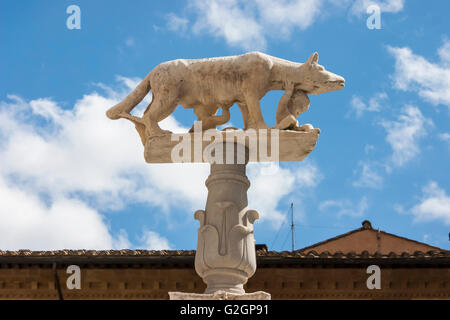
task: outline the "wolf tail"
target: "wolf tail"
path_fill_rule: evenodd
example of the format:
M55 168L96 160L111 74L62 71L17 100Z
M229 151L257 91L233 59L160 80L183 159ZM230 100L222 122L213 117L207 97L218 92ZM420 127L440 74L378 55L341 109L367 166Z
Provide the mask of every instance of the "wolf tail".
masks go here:
M129 113L135 106L140 103L151 89L150 80L151 71L139 84L127 97L117 104L107 110L106 115L111 119L128 118Z

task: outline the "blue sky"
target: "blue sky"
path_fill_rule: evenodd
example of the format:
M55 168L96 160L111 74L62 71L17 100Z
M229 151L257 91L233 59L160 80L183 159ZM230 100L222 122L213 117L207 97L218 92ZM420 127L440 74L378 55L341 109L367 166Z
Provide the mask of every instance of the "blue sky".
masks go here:
M322 130L315 150L301 163L282 163L275 167L259 164L248 165L248 174L252 183L249 192L249 207L259 211L261 218L255 225L256 243L265 243L273 250L290 250L287 216L290 202L294 202L296 225L296 248L301 248L359 227L368 218L376 228L449 250L450 202L450 22L443 17L450 7L445 1L394 0L374 1L301 0L291 1L187 1L26 1L0 0L0 249L124 248L173 249L195 249L198 224L193 218L194 211L205 207L208 165L150 165L145 163L141 144L133 126L125 120L111 121L104 116L105 111L129 93L145 75L161 62L179 58L198 58L234 55L256 50L297 62L304 62L316 50L319 54L319 64L346 78L346 88L340 91L311 96L311 108L299 117L299 123L310 123ZM192 111L179 108L162 125L176 131L187 130L196 118ZM263 115L268 124L274 125L276 105L283 92L271 91L262 100ZM381 29L368 29L366 7L375 3L381 8ZM77 4L81 11L81 29L68 30L66 7ZM231 110L233 127L243 127L239 112L235 105ZM150 101L148 97L139 107L140 111Z

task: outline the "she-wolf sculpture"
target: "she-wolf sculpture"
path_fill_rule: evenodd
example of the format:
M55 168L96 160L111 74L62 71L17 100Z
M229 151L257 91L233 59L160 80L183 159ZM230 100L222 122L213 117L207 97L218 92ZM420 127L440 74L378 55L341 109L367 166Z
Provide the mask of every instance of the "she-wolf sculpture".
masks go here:
M201 59L179 59L162 63L155 67L125 99L107 111L107 116L112 119L124 118L133 121L144 145L148 137L167 133L159 127L158 123L170 115L178 105L188 108L193 108L194 112L202 123L202 129L206 130L228 122L230 118L229 108L236 103L241 111L245 128L268 128L262 116L259 100L270 90L286 90L285 96L281 99L277 112L277 126L282 130L293 124L291 120L283 129L282 121L288 118L294 119L309 106L309 100L306 94L318 94L341 89L346 85L344 78L328 71L322 66L318 64L318 54L314 52L305 63L297 63L282 59L258 52L251 52L236 56ZM141 118L131 115L131 111L146 95L152 89L152 101L148 106ZM300 100L301 107L295 108L296 100ZM222 108L222 115L217 115L218 108Z

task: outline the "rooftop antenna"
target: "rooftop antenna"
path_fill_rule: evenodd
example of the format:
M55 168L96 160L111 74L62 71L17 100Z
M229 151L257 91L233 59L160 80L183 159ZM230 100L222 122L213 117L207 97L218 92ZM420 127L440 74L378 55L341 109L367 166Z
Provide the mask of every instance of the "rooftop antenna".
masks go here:
M294 252L295 243L294 242L294 219L293 206L293 202L291 202L291 226L292 242L292 252Z

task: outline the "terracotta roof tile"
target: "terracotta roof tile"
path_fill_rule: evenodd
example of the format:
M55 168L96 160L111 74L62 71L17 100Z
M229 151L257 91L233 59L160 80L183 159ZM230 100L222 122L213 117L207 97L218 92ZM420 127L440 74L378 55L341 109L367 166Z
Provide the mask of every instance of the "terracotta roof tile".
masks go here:
M391 251L388 255L388 257L392 258L396 258L397 256L397 254L396 253Z
M85 250L66 250L44 251L19 250L15 251L0 251L0 257L5 256L39 257L54 256L186 256L195 255L195 250L131 250L127 249L117 250Z
M137 256L141 257L182 256L195 256L195 250L133 250L126 249L122 250L67 250L45 251L18 250L16 251L0 251L0 257L58 257L62 256L69 257L103 257L107 256L118 257L128 257ZM400 258L418 259L423 258L450 258L450 251L446 250L438 251L430 251L424 252L420 251L416 251L412 254L405 252L398 254L391 252L388 254L383 254L379 253L371 254L366 250L359 253L352 251L345 253L339 251L332 254L327 251L321 252L320 254L313 250L306 252L299 250L293 252L287 251L279 252L275 251L257 250L257 256L262 257L276 257L299 258L313 258L356 259L383 258L395 259Z

